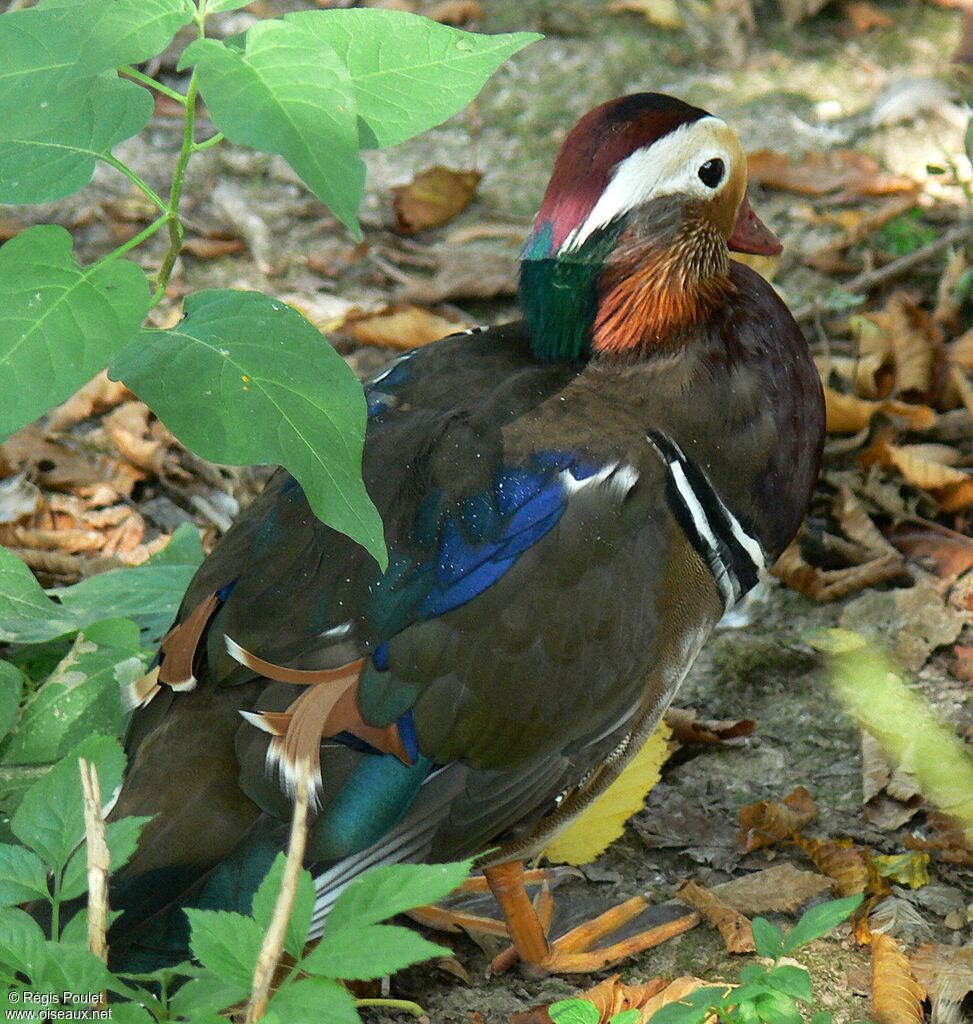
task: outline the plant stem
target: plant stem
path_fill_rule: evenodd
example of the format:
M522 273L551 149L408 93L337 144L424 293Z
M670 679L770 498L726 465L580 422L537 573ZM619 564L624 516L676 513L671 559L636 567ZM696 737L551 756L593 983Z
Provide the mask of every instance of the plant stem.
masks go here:
M184 120L182 145L176 166L169 196L167 217L169 226L170 244L156 277L156 285L151 304L153 308L163 297L172 269L181 249L185 231L179 218L178 211L186 168L193 151L195 118L195 103L198 89L196 71L191 77L186 97L186 110Z
M412 1001L387 998L364 998L355 1000L357 1007L380 1007L400 1010L408 1013L417 1018L419 1018L425 1015L425 1011L422 1006Z
M163 227L170 219L168 212L166 212L141 231L119 247L100 259L94 266L98 266L112 262L136 247Z
M218 132L214 135L198 143L193 143L193 152L199 152L209 148L223 141L225 137L222 132Z
M166 86L136 69L129 66L122 66L118 68L119 73L127 76L171 99L183 105L186 103L186 96Z
M168 211L167 204L145 181L120 160L110 154L99 158L105 163L117 170L125 176L162 211Z

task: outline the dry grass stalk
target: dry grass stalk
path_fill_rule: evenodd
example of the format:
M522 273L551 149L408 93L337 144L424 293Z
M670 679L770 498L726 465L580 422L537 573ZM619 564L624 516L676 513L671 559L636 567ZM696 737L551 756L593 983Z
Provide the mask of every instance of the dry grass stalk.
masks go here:
M280 889L271 919L255 967L251 996L246 1008L244 1024L254 1024L262 1018L267 1006L272 981L282 954L286 932L296 897L307 837L307 822L308 800L307 773L302 771L299 776L287 856Z
M106 936L108 917L108 882L110 871L110 854L107 842L98 772L96 766L80 757L79 764L83 794L86 843L88 889L88 904L87 917L89 950L107 964L108 951ZM99 1002L100 1006L106 1002L106 996L102 993Z

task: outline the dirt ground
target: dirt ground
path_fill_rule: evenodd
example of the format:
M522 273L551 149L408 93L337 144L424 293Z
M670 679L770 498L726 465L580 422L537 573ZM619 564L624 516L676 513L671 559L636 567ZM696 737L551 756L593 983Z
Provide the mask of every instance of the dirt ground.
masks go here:
M512 293L517 249L543 191L556 148L576 118L598 102L632 90L668 91L720 114L739 130L748 151L766 148L791 156L849 146L875 157L890 171L927 180L926 168L962 151L963 120L934 89L913 87L905 119L881 113L892 89L940 75L959 35L959 14L929 2L875 2L893 24L865 32L850 30L840 6L791 30L772 1L756 3L757 34L706 23L666 32L634 14L611 13L601 0L485 0L481 31L538 30L547 37L512 59L484 89L475 109L396 149L368 154L369 184L362 218L367 246L357 248L280 159L221 146L194 157L184 191L191 238L215 232L244 239L246 251L214 260L182 256L170 297L152 316L166 323L181 293L209 287L257 287L290 301L324 329L342 323L351 307L367 312L393 301L415 301L463 323L496 323L515 316ZM852 839L881 853L902 853L905 833L924 824L922 814L897 830L880 830L863 818L860 732L839 708L829 689L822 657L805 642L808 629L824 625L871 627L899 642L904 628L923 633L925 622L894 622L889 603L866 594L822 605L776 584L746 629L721 631L711 640L676 701L710 719L754 719L754 736L731 745L683 748L665 767L662 779L621 840L557 893L606 906L639 892L667 902L682 878L712 885L783 859L809 869L800 851L787 847L741 855L733 848L741 806L759 800L779 800L799 784L809 788L820 814L808 834ZM593 978L529 980L517 972L486 980L487 955L464 937L452 943L473 984L437 967L418 967L391 980L392 995L419 1001L434 1024L507 1024L512 1014L590 986ZM459 168L475 165L485 174L471 208L444 227L407 241L393 233L390 188L436 162ZM754 206L786 243L776 283L794 308L834 288L835 279L807 266L803 259L831 237L834 227L809 223L804 196L753 189ZM914 912L900 938L972 945L973 872L934 860L930 885L900 894ZM814 944L800 961L809 967L820 1002L840 1023L868 1019L868 951L857 948L846 932ZM92 188L54 207L15 211L20 217L61 222L74 231L81 258L91 260L117 244L105 205L131 201L126 180L101 167ZM715 930L704 924L625 965L624 981L692 973L713 981L734 980L745 958L728 956ZM973 726L969 684L950 675L950 650L935 649L917 673L921 690L961 732ZM144 138L126 143L119 154L158 189L178 145L178 121L161 117ZM153 530L167 530L194 514L164 493L146 489L144 513ZM359 344L339 330L332 339L360 374L371 372L391 353ZM934 181L927 188L944 220L956 194L937 193ZM227 34L245 27L252 14L239 11L223 20ZM369 1024L405 1019L384 1011L365 1011ZM161 250L150 247L140 258L154 268ZM973 642L969 624L959 641Z

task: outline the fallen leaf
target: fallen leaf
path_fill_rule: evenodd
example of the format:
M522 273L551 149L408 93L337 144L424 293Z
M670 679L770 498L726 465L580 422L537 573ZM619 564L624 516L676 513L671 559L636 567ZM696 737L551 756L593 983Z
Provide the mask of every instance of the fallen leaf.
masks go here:
M43 499L40 489L28 479L26 471L0 481L0 524L12 524L31 516L40 508Z
M747 915L772 912L792 912L812 898L831 888L833 882L822 873L800 870L790 863L782 863L713 887L709 890L727 905Z
M957 334L961 329L961 321L960 317L961 303L958 293L958 287L968 268L968 264L964 250L961 246L949 260L938 282L936 294L936 303L932 318L936 323Z
M471 245L444 250L439 269L432 278L412 280L396 292L398 301L432 306L444 301L496 298L516 295L519 262L515 254Z
M106 371L102 371L73 395L49 414L47 420L48 429L53 432L58 432L99 412L104 411L117 405L131 394L123 383L109 380Z
M183 242L182 250L188 252L198 260L210 260L246 251L246 245L241 239L237 238L228 239L224 238L196 237L190 237Z
M626 1010L641 1009L654 997L667 987L667 983L659 977L641 985L628 985L619 981L620 975L615 974L576 996L592 1004L599 1013L598 1024L607 1024L613 1016Z
M816 818L817 811L810 794L806 788L798 786L780 804L764 801L742 807L740 814L741 829L737 837L737 846L744 851L748 852L772 845L787 837L790 833L799 831Z
M796 845L801 848L818 869L834 880L834 891L837 896L844 897L864 892L868 884L869 874L864 855L850 839L840 840L829 840L807 839L795 833L792 838Z
M724 994L730 991L734 986L718 983L714 986L709 982L690 976L682 976L675 979L663 990L651 998L641 1007L642 1017L638 1024L647 1024L657 1012L665 1006L678 1002L699 989L705 987L715 987L721 990ZM707 1017L707 1024L711 1021Z
M466 329L470 324L454 322L420 307L406 306L392 311L357 320L347 324L346 329L359 341L365 344L400 350L408 350L420 346Z
M737 953L754 952L756 948L754 942L750 920L720 900L714 893L691 881L685 881L676 889L676 897L692 908L701 912L706 919L719 930L725 944L727 952L732 954Z
M942 506L948 511L957 511L973 503L973 476L954 465L960 458L959 452L951 446L939 444L921 444L899 445L879 441L863 454L863 462L877 461L882 465L896 468L907 483L934 493Z
M482 7L478 0L445 0L424 12L425 16L434 21L458 27L473 21L482 21L485 15Z
M859 591L896 578L902 574L902 558L898 553L881 555L862 564L842 569L825 570L809 563L802 554L800 542L796 540L783 552L772 568L772 572L788 586L818 602L825 603L841 599Z
M915 979L927 992L931 1000L959 1004L973 989L973 948L925 943L911 956L911 970Z
M749 719L737 720L715 720L699 719L696 710L670 707L666 714L666 721L672 730L673 739L680 743L714 745L722 744L752 735L756 723Z
M465 209L471 201L482 176L479 171L459 171L438 165L418 173L409 184L393 188L393 206L396 216L396 229L403 234L414 234L426 229L439 226L447 222Z
M104 425L107 432L123 457L133 465L154 475L162 475L167 453L165 445L156 437L152 436L148 420L150 412L147 406L139 401L130 401L121 405L103 419Z
M660 779L662 764L669 758L671 731L663 721L653 734L610 786L587 807L546 849L546 855L550 861L579 865L591 862L622 834L626 820L643 807L646 795Z
M968 835L966 831L945 814L934 812L928 815L929 838L924 838L914 835L907 835L901 840L907 849L931 852L945 862L973 868L973 835Z
M685 21L675 0L620 0L609 5L609 10L613 13L631 13L643 15L649 23L657 27L670 30L680 30L685 28Z
M864 0L850 0L844 4L844 14L849 20L854 31L858 33L866 33L877 28L889 28L894 27L895 23L894 19L884 12Z
M906 853L894 855L872 855L872 861L881 877L916 890L930 883L929 870L930 857L928 853L920 851L910 851Z
M890 831L900 828L916 814L923 804L923 799L914 776L900 766L894 766L877 740L867 731L862 732L862 781L864 813L866 820L880 829Z
M906 419L911 430L922 430L931 427L936 421L936 411L925 405L908 403L889 399L874 401L861 398L856 395L838 392L825 382L824 387L827 427L828 433L855 434L868 425L877 412Z
M923 989L911 974L908 959L899 951L897 943L891 936L876 932L872 936L872 984L871 991L872 1011L877 1024L922 1024L924 1016L922 1006L925 993Z
M834 195L834 202L848 202L868 196L876 196L916 191L916 184L911 178L882 172L876 161L867 156L848 149L833 150L825 153L809 152L797 164L784 154L765 149L748 154L748 166L750 178L766 187L814 196Z
M808 265L829 273L849 273L859 269L859 264L848 260L846 255L848 250L866 239L891 220L913 209L916 205L917 195L912 194L893 198L881 204L877 209L870 212L855 208L840 210L827 216L827 221L835 223L843 229L842 235L812 253L804 260Z
M941 333L930 315L900 293L889 298L885 310L889 323L894 363L895 392L900 397L915 397L928 395L932 388L932 378L935 353L942 343Z
M973 538L949 532L930 529L892 533L892 542L903 553L913 559L929 560L929 566L940 578L951 580L965 573L973 567Z

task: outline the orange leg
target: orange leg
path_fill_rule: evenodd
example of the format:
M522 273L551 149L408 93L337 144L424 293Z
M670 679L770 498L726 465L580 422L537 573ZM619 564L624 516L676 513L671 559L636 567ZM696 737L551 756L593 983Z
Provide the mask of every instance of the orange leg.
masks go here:
M548 942L547 933L553 911L553 898L543 890L535 908L526 893L523 867L520 862L509 862L484 869L486 878L503 912L516 956L509 951L499 955L491 965L491 974L509 968L518 956L533 973L588 973L596 971L657 945L689 929L699 922L699 915L694 913L649 929L606 947L590 948L598 941L639 915L649 904L643 896L633 897L592 920L570 931L553 943Z

